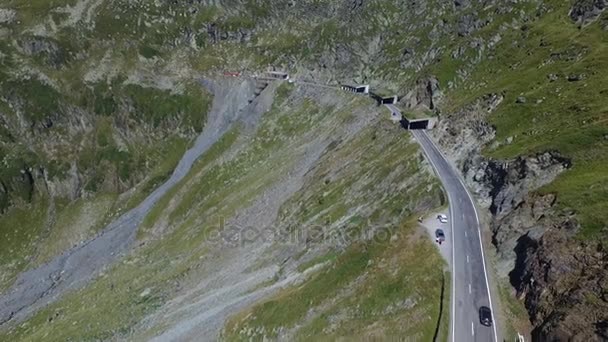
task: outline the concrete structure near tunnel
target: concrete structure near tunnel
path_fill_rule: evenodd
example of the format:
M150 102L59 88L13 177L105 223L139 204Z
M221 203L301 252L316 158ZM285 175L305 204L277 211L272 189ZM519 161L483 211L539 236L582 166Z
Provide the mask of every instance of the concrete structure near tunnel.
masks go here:
M400 98L396 95L389 97L384 97L369 90L369 85L349 86L351 85L342 85L339 87L343 90L355 93L359 93L368 95L377 102L378 105L383 105L391 111L391 115L390 120L394 122L399 122L404 129L411 130L425 130L434 128L438 120L436 117L431 117L411 120L405 117L397 107L395 106Z
M437 123L437 118L432 117L428 118L409 120L405 117L402 117L400 123L402 127L408 130L421 130L430 129L434 128Z
M413 119L409 119L404 115L402 114L400 109L393 104L388 103L383 105L391 111L391 121L395 122L399 122L402 127L407 130L425 130L434 128L438 121L438 117L425 117ZM413 112L411 115L415 115Z
M368 95L378 103L378 105L385 105L390 104L388 105L396 104L398 101L398 96L396 95L389 97L384 97L380 95L373 92L369 91Z
M396 94L395 96L383 98L381 98L381 104L396 104L398 101L398 97Z
M369 94L369 85L350 86L351 85L341 85L341 87L339 87L343 90L348 91L355 93Z
M265 72L263 76L264 76L268 78L282 80L288 80L290 79L289 74L285 72L273 71L267 71L269 72Z

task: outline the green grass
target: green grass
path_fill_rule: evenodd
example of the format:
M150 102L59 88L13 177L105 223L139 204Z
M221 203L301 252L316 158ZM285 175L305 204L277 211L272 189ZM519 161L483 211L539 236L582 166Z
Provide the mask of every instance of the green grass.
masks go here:
M126 85L123 90L125 95L129 97L134 107L134 116L146 122L151 122L154 126L158 126L164 121L178 116L182 118L184 127L193 127L196 132L200 132L205 121L205 116L210 104L210 97L205 95L203 91L198 87L193 86L188 87L185 94L170 94L169 92L153 88L145 88L138 85Z
M502 325L505 330L501 332L503 336L506 340L516 340L518 331L524 331L529 329L529 316L527 311L523 302L519 300L512 294L513 290L508 284L498 284L498 290L502 311L506 320Z
M62 97L62 95L50 86L36 79L28 80L11 80L0 83L3 91L8 97L20 97L24 102L23 111L26 115L28 119L35 123L38 123L48 117L52 117L58 114Z
M99 7L97 16L95 18L95 29L92 33L92 37L98 39L113 39L117 40L123 38L123 39L133 35L141 37L144 34L145 26L141 25L138 25L138 20L142 17L133 9L127 9L123 3L105 2ZM125 9L124 13L117 13L121 9Z
M50 260L64 251L81 242L89 238L102 227L104 221L108 215L112 213L111 209L113 204L117 198L117 194L102 194L91 198L81 199L71 202L65 201L57 201L56 206L56 218L46 237L36 246L37 252L35 264L39 265Z
M177 193L183 189L184 185L192 181L193 177L201 172L206 167L215 161L232 146L238 136L239 130L235 128L226 133L226 134L196 161L191 170L186 177L168 191L159 201L146 216L138 233L139 238L143 237L148 228L152 227L167 208L170 201L175 197Z
M354 140L343 146L337 145L337 150L322 159L316 174L316 182L305 191L296 195L281 207L279 215L287 219L296 216L300 220L309 221L311 225L325 225L340 221L348 214L349 208L368 205L371 200L376 201L379 208L368 217L350 217L347 227L355 232L368 224L384 224L403 216L411 214L420 195L426 193L434 198L438 198L441 191L439 186L428 187L424 182L409 187L407 191L391 192L381 197L378 192L387 191L378 185L388 181L400 182L419 171L417 162L404 157L417 152L417 147L396 135L379 133L383 130L378 125L359 133ZM341 170L330 178L326 176L336 163L350 166ZM352 164L351 160L361 160L361 163ZM357 196L350 195L357 191Z
M280 328L288 328L300 325L296 335L298 340L332 340L338 338L403 338L407 337L419 340L432 340L438 316L438 305L443 263L433 245L426 239L412 239L410 235L416 225L409 221L391 234L399 234L397 240L381 239L353 244L302 285L283 290L269 299L233 317L225 327L226 340L249 340L241 332L252 328L256 333L250 338L261 340L263 336L274 338ZM330 318L346 315L337 325L330 326ZM318 313L310 320L303 319L312 309ZM384 260L390 260L388 264L383 266Z
M438 115L434 112L430 111L409 111L402 114L408 119L412 120L421 119L432 118L437 116Z
M450 332L451 310L451 280L451 276L450 272L443 272L444 282L443 288L444 292L443 306L442 307L443 309L440 320L441 319L437 337L437 341L442 341L446 342L449 341Z
M79 103L98 114L93 137L96 144L89 144L79 151L79 167L86 170L95 170L86 184L87 191L98 191L107 178L115 175L121 180L127 182L135 180L147 169L154 169L140 192L130 201L129 208L134 205L133 201L141 199L169 176L189 143L185 135L192 135L201 131L211 102L211 97L194 84L188 84L183 94L172 94L167 91L133 85L122 86L119 78L109 86L105 84L93 84L86 88ZM120 136L115 115L129 109L132 119L153 125L157 130L164 130L169 121L178 121L183 134L168 132L163 136L157 137L152 145L133 143L126 146L118 146L114 136ZM131 108L123 106L130 103Z
M199 203L204 196L208 198L206 209L216 206L230 193L240 193L236 188L240 185L250 186L243 181L243 177L254 178L258 172L263 173L268 171L258 167L263 160L267 160L273 153L278 151L289 139L302 134L312 127L313 123L318 122L324 115L328 115L328 110L321 110L313 104L310 99L305 99L297 108L288 114L278 108L278 104L270 112L265 114L264 121L256 134L256 139L246 150L242 152L235 158L223 164L213 166L191 191L184 195L175 209L169 216L170 222L174 223L190 211L194 203ZM215 188L219 183L225 186L210 197L209 190ZM284 91L279 91L278 97L275 103L281 103L281 96L287 96ZM264 179L273 172L269 172ZM251 172L256 169L256 173ZM284 163L281 167L285 167Z
M144 45L145 46L140 46L139 51L140 55L141 55L144 57L149 59L154 57L161 56L161 52L160 52L156 49L150 46Z
M608 145L605 140L608 135L608 102L603 94L608 94L604 76L608 71L608 39L597 23L580 30L565 16L567 4L554 2L555 10L540 19L526 24L526 30L510 32L503 38L493 59L481 63L474 71L468 84L475 85L469 89L462 88L449 94L451 108L457 108L486 93L496 92L505 94L505 100L488 119L497 129L496 141L503 143L495 148L487 148L484 154L496 158L509 158L546 151L558 151L572 160L572 169L560 175L556 181L541 189L542 193L557 193L559 207L574 209L582 226L581 237L593 238L607 225L602 213L608 209L608 175L604 166L608 164ZM571 82L565 78L574 74L586 74L583 80ZM549 73L559 75L558 81L550 82L548 78ZM516 98L523 95L527 98L526 103L516 103ZM503 144L507 137L514 137L511 144Z
M44 0L7 0L3 2L3 7L18 10L18 20L22 23L18 26L25 27L39 23L54 9L68 5L74 5L77 0L56 0L52 1Z
M253 340L262 339L263 335L276 338L279 329L299 326L298 337L304 340L333 339L339 336L361 336L376 323L379 331L387 336L408 336L422 340L429 340L434 334L438 316L439 303L431 304L433 297L439 298L437 290L441 283L437 279L443 272L442 262L428 241L407 238L415 225L412 221L404 225L402 220L412 214L417 200L426 196L438 199L439 187L428 187L434 182L430 178L402 191L387 191L382 183L395 184L419 172L416 163L408 163L406 159L418 150L396 132L386 132L380 123L367 129L349 141L333 145L319 162L308 184L281 207L278 220L289 230L307 232L304 227L316 227L329 228L338 222L342 222L336 231L329 230L323 235L347 239L374 226L403 227L396 231L388 230L400 237L399 247L390 243L390 234L370 242L356 242L343 253L329 252L300 265L297 270L302 271L322 262L330 263L304 284L281 291L275 296L233 317L225 328L227 340L249 339L242 332L251 328L255 332ZM384 317L382 313L390 304L421 295L419 291L412 291L419 286L428 290L424 295L424 304L408 309L397 309ZM329 318L344 312L354 315L327 334ZM390 270L376 266L383 258L390 259ZM311 320L304 319L314 307L322 311ZM353 286L355 292L342 299L340 293ZM354 214L353 210L361 206L368 208L365 213ZM408 318L414 319L411 325L397 324ZM417 260L416 256L425 255L425 261Z
M332 251L326 254L312 259L307 262L303 263L298 266L298 270L299 272L303 272L308 269L318 265L321 264L328 262L332 263L336 260L338 255L335 251Z
M202 239L205 239L210 232L217 227L217 221L232 216L236 209L247 205L262 191L274 183L296 160L287 147L303 142L303 134L313 127L312 123L318 123L329 114L325 111L316 109L306 115L297 115L299 111L309 107L309 101L305 100L289 112L282 111L277 108L266 114L253 142L240 151L233 159L209 167L204 174L190 184L187 191L178 197L176 206L167 212L168 224L176 231L163 245L169 252L196 249ZM302 131L297 131L293 127L300 127Z
M160 146L145 149L142 155L151 156L150 161L157 166L151 170L146 180L138 186L136 194L130 197L128 201L125 205L125 209L133 208L140 203L159 186L169 179L178 163L191 145L191 141L185 138L175 137Z
M47 210L48 200L41 199L26 205L14 206L0 216L0 291L6 289L12 282L18 273L25 269L29 264L30 258L36 251L36 242L40 239L47 216Z
M370 259L370 250L362 246L353 246L337 259L335 263L328 269L323 271L308 282L303 287L296 289L292 292L288 291L276 298L267 301L261 304L254 310L253 317L248 324L255 326L263 326L269 330L285 326L292 326L297 322L301 320L309 309L334 296L339 289L347 284L364 271Z
M150 241L133 255L105 272L109 276L102 276L81 290L71 293L38 313L25 325L21 325L3 335L1 339L18 340L35 340L46 336L52 340L85 339L107 339L113 336L126 336L134 324L145 315L158 307L175 291L174 284L190 270L192 265L204 251L198 249L206 237L205 232L199 225L193 225L191 220L209 217L201 226L208 227L213 223L213 212L226 217L233 215L236 210L246 206L251 200L275 181L278 173L283 172L292 163L289 151L282 151L289 138L296 136L301 140L289 144L299 144L305 133L330 116L321 109L310 117L303 115L289 115L310 107L305 100L294 107L293 112L282 112L277 108L265 115L256 141L235 157L235 161L214 170L213 162L234 144L239 133L237 129L229 133L204 156L191 171L186 181L188 191L199 193L188 205L191 210L180 215L180 224L173 228L164 239ZM216 171L226 171L225 166L238 170L231 174L239 177L231 183L208 182L215 179L227 179ZM159 212L174 192L163 198L155 210ZM139 296L147 288L151 289L151 297ZM154 211L146 219L147 224L154 222ZM270 132L280 138L276 143L272 141ZM283 100L289 93L283 90L279 98ZM269 165L273 165L276 171L268 172ZM295 132L294 127L300 127L305 131ZM83 300L92 304L82 306ZM74 221L68 217L65 221Z
M254 19L248 16L232 16L229 17L219 24L220 29L227 31L235 31L239 29L250 29L255 27L255 23Z
M83 289L69 293L59 301L39 311L25 324L20 325L5 334L4 338L14 341L23 340L43 340L48 339L65 341L74 339L77 335L77 340L105 340L117 336L127 336L131 328L141 317L157 308L164 302L166 295L172 288L172 283L186 270L180 266L170 265L170 260L158 260L146 263L145 259L129 258L123 263L117 264L106 272L113 276L102 276ZM150 289L150 294L144 297L145 289ZM83 306L83 298L87 298L87 304ZM158 272L159 269L165 269L169 272Z

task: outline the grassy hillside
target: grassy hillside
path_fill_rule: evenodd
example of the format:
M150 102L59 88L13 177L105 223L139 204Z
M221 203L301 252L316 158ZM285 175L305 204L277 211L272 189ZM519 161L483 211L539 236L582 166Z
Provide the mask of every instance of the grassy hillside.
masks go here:
M439 303L443 276L443 262L434 250L431 242L424 236L416 235L416 224L410 221L391 232L382 232L383 236L366 243L352 245L340 255L329 258L310 280L300 286L284 290L250 309L238 314L227 323L224 333L225 340L261 340L263 336L272 338L279 337L295 340L331 340L339 338L410 338L422 340L433 339L439 316ZM421 259L419 255L429 255L432 257ZM447 339L446 331L441 332Z
M98 232L111 219L138 204L167 178L194 138L204 129L212 97L199 85L200 78L219 79L224 70L254 73L271 68L289 71L293 77L325 83L369 83L381 93L400 95L403 110L446 117L462 111L488 93L502 94L504 101L487 117L497 136L482 152L487 157L502 160L554 150L572 161L572 167L536 193L555 193L559 209L580 223L579 242L605 241L608 203L608 108L606 74L608 70L608 10L579 23L570 16L594 4L584 0L403 1L399 0L338 1L228 0L200 2L97 0L5 0L0 8L0 290L8 288L20 271L34 267ZM212 266L228 264L249 280L274 265L282 265L276 275L247 288L258 299L240 307L223 330L225 339L240 339L287 336L294 339L405 335L426 341L434 333L442 263L412 225L411 216L440 204L440 188L421 167L416 148L397 128L370 117L383 111L366 100L300 87L281 86L259 126L236 125L202 156L191 172L148 213L137 235L142 246L85 288L69 294L5 334L7 339L74 339L148 338L202 314L194 309L183 314L177 303L197 302L213 291L196 290L205 279L230 282ZM357 235L380 225L396 240L378 242L362 238L328 245L308 240L304 246L280 246L260 257L253 246L236 267L232 252L219 252L212 237L231 219L242 225L274 217L282 235L320 226ZM436 94L428 94L427 79L437 79ZM439 105L431 110L426 104L429 96ZM292 276L302 283L280 283Z
M509 158L539 152L555 150L572 159L573 167L541 191L557 193L559 204L576 212L582 226L581 235L586 238L597 238L607 223L602 213L608 208L608 174L604 169L607 164L608 106L605 95L608 91L608 86L603 75L608 71L608 36L599 21L580 30L566 15L570 5L563 2L552 2L552 12L521 25L518 30L507 31L489 59L481 63L473 69L468 88L455 90L449 93L448 108L457 108L486 93L504 93L505 100L490 117L490 121L496 128L498 145L486 150L487 155L496 158ZM520 97L525 98L525 103L518 103Z
M344 228L353 231L337 240L295 241L301 253L291 252L294 265L302 264L299 273L317 264L322 250L331 249L336 263L333 267L345 286L360 275L387 285L375 290L364 283L343 305L354 305L359 301L368 303L369 311L362 320L370 324L381 319L374 314L375 310L396 310L424 322L424 328L413 324L407 332L413 336L431 336L438 319L438 302L443 263L433 248L407 219L421 208L438 205L440 188L417 164L416 149L403 135L401 129L378 118L369 118L369 110L375 110L367 101L347 96L340 100L341 106L314 103L306 92L282 87L271 110L264 117L254 136L236 138L238 130L228 134L201 158L184 181L160 202L157 209L149 214L140 236L145 245L111 268L84 289L71 293L38 313L25 324L3 333L10 340L53 339L94 339L143 337L171 326L171 320L163 319L160 324L144 329L138 323L142 318L170 304L170 299L193 295L189 289L203 277L215 277L200 261L228 247L209 240L219 217L232 217L254 203L263 194L271 193L283 175L299 171L296 167L307 145L312 149L309 153L320 153L320 164L281 208L273 228L279 233L297 229L306 234L323 221L329 233L345 233ZM356 234L371 233L374 227L384 227L377 233L381 240L362 241ZM336 135L344 137L330 148L314 152L318 143L335 139ZM342 125L364 123L361 134L353 135ZM399 273L383 271L378 267L387 262L399 266ZM306 287L322 286L323 276L314 274ZM311 334L326 323L320 316L311 326ZM411 298L413 310L398 305L407 298ZM278 241L268 252L282 250L286 245ZM337 286L321 295L328 299L338 290ZM428 282L423 291L417 290L418 280ZM249 291L272 286L272 281L256 286ZM274 259L259 258L258 268ZM401 290L401 284L406 278L409 286ZM260 242L244 245L245 251ZM385 294L377 299L374 291L380 291ZM346 169L339 159L352 166ZM344 243L355 245L344 249ZM295 319L305 312L300 310ZM425 255L424 261L416 256Z

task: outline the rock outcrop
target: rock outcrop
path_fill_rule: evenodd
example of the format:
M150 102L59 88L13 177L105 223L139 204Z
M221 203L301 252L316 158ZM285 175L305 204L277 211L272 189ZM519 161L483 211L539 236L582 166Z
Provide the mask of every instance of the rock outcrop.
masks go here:
M557 208L557 194L537 192L539 188L551 182L561 173L571 167L572 161L553 150L508 160L498 160L484 157L482 151L495 137L494 129L486 121L487 116L504 98L499 94L489 94L459 112L446 114L434 133L435 138L460 170L469 188L473 189L483 206L487 208L491 217L492 241L497 250L498 259L497 270L500 277L509 281L524 302L534 329L532 333L534 340L543 341L587 340L599 341L608 337L608 281L607 277L608 257L601 242L583 241L574 237L580 227L573 212Z
M13 22L15 20L16 16L16 11L11 9L4 9L0 8L0 24L9 24Z
M608 256L600 241L583 242L571 237L576 224L570 217L559 217L555 219L548 219L545 223L550 224L549 228L539 239L523 234L516 248L518 252L517 265L511 278L519 296L523 298L534 327L532 334L533 340L542 341L605 341L608 337L608 279L606 271L608 266Z
M437 102L441 100L442 96L442 93L439 86L439 82L437 78L433 76L421 79L416 82L415 88L411 90L399 101L404 104L406 108L410 109L435 111L437 108Z
M43 59L46 64L55 68L58 68L65 64L69 58L68 51L59 46L57 42L45 37L31 36L27 36L18 40L17 43L20 52L27 56L37 57Z
M596 20L606 8L608 8L608 0L577 0L573 5L569 13L569 17L580 26L584 26L589 24Z

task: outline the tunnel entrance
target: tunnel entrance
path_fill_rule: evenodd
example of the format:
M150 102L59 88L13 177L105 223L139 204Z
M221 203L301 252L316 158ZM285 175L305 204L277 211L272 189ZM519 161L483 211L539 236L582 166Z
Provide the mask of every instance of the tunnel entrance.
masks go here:
M341 89L343 90L352 92L357 93L368 94L369 92L369 85L354 86L346 85L341 85Z
M415 120L411 121L407 120L404 116L400 122L400 123L403 128L407 130L425 130L430 128L429 125L430 120L426 119L420 120Z
M381 98L381 103L384 104L396 104L398 100L398 97L396 96L392 96L394 97Z
M414 121L410 121L409 124L409 128L407 129L427 129L429 125L429 120L418 120Z

